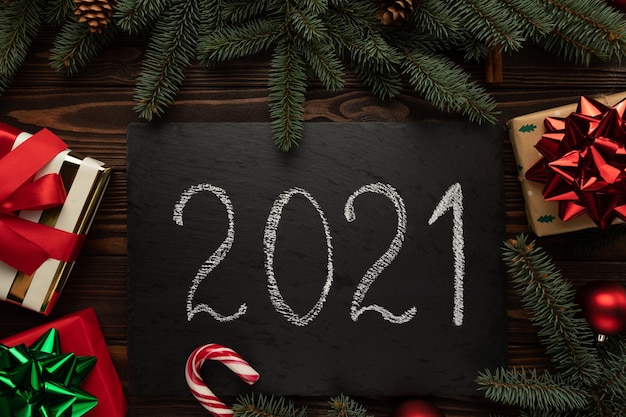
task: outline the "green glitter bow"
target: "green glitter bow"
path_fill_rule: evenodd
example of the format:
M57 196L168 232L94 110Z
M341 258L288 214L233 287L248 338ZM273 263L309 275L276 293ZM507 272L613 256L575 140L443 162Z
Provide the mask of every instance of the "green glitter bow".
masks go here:
M23 344L10 348L0 344L0 416L21 417L80 417L96 406L98 401L96 397L80 389L81 384L96 362L96 357L88 356L77 356L72 353L61 354L59 333L56 329L50 329L39 338L28 348Z

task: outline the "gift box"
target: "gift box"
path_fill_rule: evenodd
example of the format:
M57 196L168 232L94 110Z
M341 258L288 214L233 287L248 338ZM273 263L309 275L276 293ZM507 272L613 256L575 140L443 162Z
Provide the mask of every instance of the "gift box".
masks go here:
M544 193L545 183L528 179L527 174L532 170L537 171L538 162L545 156L536 147L546 132L546 126L550 127L551 118L561 119L566 118L579 109L580 104L574 104L562 106L521 116L511 119L507 123L514 153L518 167L518 176L525 201L526 214L530 228L538 236L544 236L575 231L589 228L597 227L597 223L587 214L572 216L565 215L562 201L547 201ZM626 98L626 92L594 98L600 104L608 107L613 106ZM618 217L613 223L623 222ZM571 166L564 169L575 168ZM577 206L573 205L569 208Z
M0 123L0 218L0 299L17 304L48 316L67 280L86 234L90 226L110 177L111 170L102 163L92 158L82 156L69 149L64 142L45 128L33 135Z
M50 329L54 329L59 333L60 353L65 354L71 353L77 356L86 357L95 357L95 363L84 378L80 386L81 390L97 398L97 405L85 414L85 417L124 417L127 410L127 404L122 390L122 386L111 359L94 310L90 308L85 309L4 339L0 340L0 344L10 348L23 344L29 347Z

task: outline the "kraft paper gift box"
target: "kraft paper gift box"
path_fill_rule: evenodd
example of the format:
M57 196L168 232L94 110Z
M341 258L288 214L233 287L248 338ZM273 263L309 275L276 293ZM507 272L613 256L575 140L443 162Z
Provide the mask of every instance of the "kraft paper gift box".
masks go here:
M576 231L593 227L597 227L593 220L586 214L566 221L561 220L559 216L559 203L555 201L546 201L542 194L544 184L526 179L526 172L536 163L540 160L542 156L535 146L545 132L544 121L546 117L565 117L576 111L578 105L574 103L520 116L512 119L507 122L509 133L518 167L518 177L521 184L529 226L537 236L545 236ZM626 97L626 92L604 96L592 97L597 101L609 107L614 105ZM622 222L618 218L617 222Z
M59 336L61 354L67 354L71 353L77 356L96 357L96 361L79 388L97 398L97 405L83 416L88 417L122 417L126 415L127 409L127 404L119 378L108 351L95 311L91 308L87 308L17 334L0 340L0 344L8 347L12 347L23 344L29 347L49 329L57 329Z
M50 313L70 274L83 239L88 231L110 177L111 170L102 163L92 158L82 156L72 151L57 137L45 129L33 135L18 130L8 125L0 123L0 175L4 181L17 175L16 171L31 163L39 149L33 143L38 143L41 136L53 139L40 141L45 149L49 142L58 147L48 151L54 156L49 159L45 158L45 164L24 184L23 188L45 177L55 177L61 179L67 196L63 202L52 207L14 210L19 190L10 195L0 195L0 226L4 229L7 224L11 224L18 220L29 229L32 225L27 223L44 225L67 234L62 237L77 235L72 255L66 259L50 257L42 259L42 263L32 272L24 272L24 268L17 267L11 260L22 258L28 262L32 261L33 256L27 251L22 252L21 246L11 240L20 237L3 230L6 234L0 237L7 244L0 249L6 256L9 251L10 260L0 258L0 299L46 315ZM59 245L47 243L45 238L40 238L40 231L34 230L31 234L44 240L43 244L51 245L53 251L58 249ZM21 148L28 142L31 148L27 151ZM24 245L29 248L30 243L25 241Z

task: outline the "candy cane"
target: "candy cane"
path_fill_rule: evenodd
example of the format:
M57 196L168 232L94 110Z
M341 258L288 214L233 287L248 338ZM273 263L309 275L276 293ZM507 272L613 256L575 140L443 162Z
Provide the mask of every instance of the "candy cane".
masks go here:
M185 371L186 380L191 392L204 408L208 410L214 417L230 417L234 415L233 411L216 396L207 386L202 379L200 372L202 366L207 359L216 360L222 363L235 373L241 379L250 385L254 384L259 378L259 374L244 360L234 351L218 344L208 344L199 347L192 352L187 361Z

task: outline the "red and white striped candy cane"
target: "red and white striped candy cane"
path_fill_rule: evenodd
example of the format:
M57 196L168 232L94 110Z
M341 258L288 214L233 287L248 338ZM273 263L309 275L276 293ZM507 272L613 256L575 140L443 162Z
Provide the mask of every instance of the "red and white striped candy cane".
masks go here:
M205 408L215 417L230 417L234 414L230 407L223 403L207 386L202 379L200 372L202 366L206 360L216 360L222 363L235 373L242 380L251 385L255 383L259 378L259 374L243 359L234 351L224 346L217 344L208 344L199 347L192 352L189 357L186 364L185 374L186 380L191 392L204 408Z

